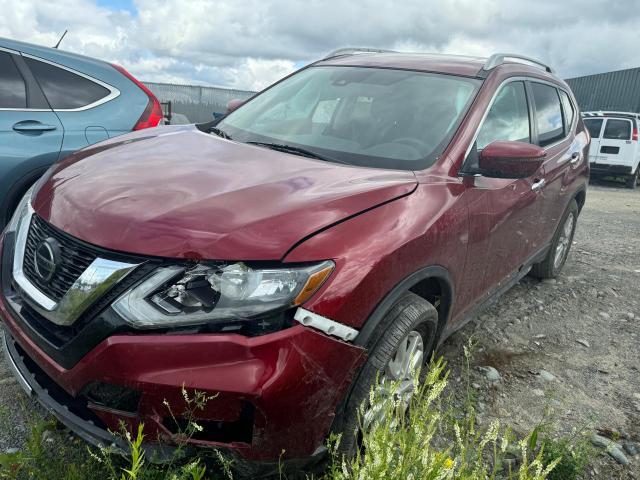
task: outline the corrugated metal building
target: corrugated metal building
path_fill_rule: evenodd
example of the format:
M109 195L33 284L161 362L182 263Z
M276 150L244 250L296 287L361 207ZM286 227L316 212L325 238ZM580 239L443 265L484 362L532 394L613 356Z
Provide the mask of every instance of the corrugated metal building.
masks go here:
M186 116L190 123L204 122L213 120L213 113L224 113L227 105L230 100L238 98L244 100L252 96L255 92L212 87L167 84L161 83L144 82L147 87L156 95L160 102L171 102L172 106L172 112L181 114Z
M582 111L601 110L607 110L640 112L640 68L622 70L567 79L568 83L572 89ZM223 113L229 101L236 98L246 99L252 96L255 92L222 88L146 82L145 83L162 103L172 101L172 112L185 115L190 122L204 122L213 119L213 113Z
M566 81L570 86L574 93L582 111L605 110L640 112L640 68L628 69L568 79Z

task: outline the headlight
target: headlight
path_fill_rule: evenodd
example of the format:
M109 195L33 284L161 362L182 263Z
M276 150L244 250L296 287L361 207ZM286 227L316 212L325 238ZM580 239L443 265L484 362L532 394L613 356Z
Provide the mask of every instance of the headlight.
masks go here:
M6 232L16 232L20 230L21 224L24 218L26 218L30 207L31 198L35 187L35 185L28 190L20 201L8 225L7 224Z
M327 261L310 266L287 268L252 268L243 263L219 265L201 263L191 267L175 266L159 268L148 278L123 295L114 303L113 308L129 323L138 328L196 325L218 320L245 320L286 309L301 304L319 289L334 268L333 262Z

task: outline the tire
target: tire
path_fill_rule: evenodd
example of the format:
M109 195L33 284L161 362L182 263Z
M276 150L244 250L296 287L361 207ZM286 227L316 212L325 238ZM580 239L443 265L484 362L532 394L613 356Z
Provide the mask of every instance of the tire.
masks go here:
M631 189L635 189L639 180L640 166L639 166L634 174L630 175L626 178L626 188Z
M361 369L347 400L345 409L342 415L340 425L334 432L342 434L338 452L339 456L345 455L349 458L355 455L360 447L358 427L358 411L360 406L368 400L371 388L393 359L398 348L410 333L418 332L422 338L425 364L429 359L436 345L438 326L438 313L434 306L414 293L406 292L390 309L381 322L380 331L375 332L367 361Z
M571 248L577 222L579 211L576 201L572 200L562 217L554 236L548 253L543 261L533 265L530 274L534 277L541 279L549 279L558 277L561 272ZM559 258L556 258L561 241L564 244L564 248ZM570 215L573 220L568 232L566 230Z

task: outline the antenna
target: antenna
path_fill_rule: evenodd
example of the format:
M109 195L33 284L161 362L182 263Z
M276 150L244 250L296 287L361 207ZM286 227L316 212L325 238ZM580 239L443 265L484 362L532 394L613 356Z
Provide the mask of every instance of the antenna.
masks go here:
M69 30L65 30L63 34L62 35L59 40L53 48L55 49L59 49L58 48L63 39L66 35L68 31Z

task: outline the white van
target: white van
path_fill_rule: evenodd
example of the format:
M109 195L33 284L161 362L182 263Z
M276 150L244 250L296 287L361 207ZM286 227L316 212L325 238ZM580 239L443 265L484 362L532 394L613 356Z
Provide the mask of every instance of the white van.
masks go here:
M591 136L591 141L589 153L589 158L592 178L608 176L625 177L627 188L635 188L639 181L640 143L638 139L638 130L640 114L628 112L606 112L583 112L583 120Z

